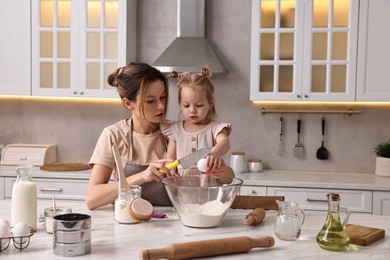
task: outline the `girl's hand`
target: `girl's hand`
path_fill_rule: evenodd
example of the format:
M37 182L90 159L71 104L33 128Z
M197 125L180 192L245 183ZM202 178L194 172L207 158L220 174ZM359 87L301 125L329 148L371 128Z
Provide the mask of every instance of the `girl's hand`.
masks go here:
M207 173L208 172L210 172L219 170L224 162L223 161L221 157L217 155L209 154L206 158Z
M217 177L217 178L222 176L225 175L225 171L227 171L227 167L222 158L218 158L218 166L214 165L213 166L211 169L206 172L208 174L214 176L212 177Z

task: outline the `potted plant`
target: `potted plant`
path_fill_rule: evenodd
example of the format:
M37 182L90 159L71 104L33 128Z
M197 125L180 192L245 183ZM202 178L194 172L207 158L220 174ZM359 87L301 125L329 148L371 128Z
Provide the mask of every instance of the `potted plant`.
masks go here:
M390 139L386 142L378 144L375 148L375 152L377 156L376 159L376 164L375 173L376 175L390 177Z

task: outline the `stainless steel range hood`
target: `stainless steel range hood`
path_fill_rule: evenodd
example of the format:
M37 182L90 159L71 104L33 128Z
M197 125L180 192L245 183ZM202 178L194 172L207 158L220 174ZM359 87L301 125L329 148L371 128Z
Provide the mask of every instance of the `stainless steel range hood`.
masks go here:
M200 68L207 66L210 68L213 73L224 73L226 72L213 50L205 36L205 0L178 0L177 37L152 65L164 73L169 73L173 71L182 72L199 72Z

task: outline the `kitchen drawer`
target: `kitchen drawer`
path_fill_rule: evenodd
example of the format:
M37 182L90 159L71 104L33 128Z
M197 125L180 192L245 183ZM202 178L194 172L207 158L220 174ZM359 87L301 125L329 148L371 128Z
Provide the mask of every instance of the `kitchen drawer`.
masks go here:
M54 194L56 199L77 200L85 200L85 195L88 183L88 180L80 180L58 179L34 178L34 182L36 183L37 187L37 199L51 199ZM5 198L12 198L12 188L16 178L5 178Z
M267 188L262 186L242 186L239 193L241 195L259 196L266 196Z
M327 199L326 195L331 192L335 192L340 194L340 207L347 207L352 212L372 213L372 197L373 199L372 191L356 190L348 190L326 189L314 189L298 188L276 187L267 187L267 195L270 196L276 195L279 196L285 196L285 201L293 201L298 203L300 207L306 210L319 210L328 211L328 206Z

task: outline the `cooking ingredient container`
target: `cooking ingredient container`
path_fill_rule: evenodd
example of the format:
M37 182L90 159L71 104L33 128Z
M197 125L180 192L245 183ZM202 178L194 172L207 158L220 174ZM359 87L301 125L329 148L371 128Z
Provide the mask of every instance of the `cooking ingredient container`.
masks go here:
M298 207L298 203L286 201L277 201L279 209L278 215L275 221L275 234L279 239L289 241L293 241L297 239L300 235L301 231L301 227L304 222L305 218L305 214L303 210Z
M68 213L70 214L65 214L54 216L53 249L55 255L64 256L78 256L88 254L91 252L91 218L89 215L76 213Z
M201 174L197 175L185 175L176 177L176 176L165 178L162 180L172 204L177 212L183 225L190 227L203 228L214 227L220 225L227 211L230 207L236 196L243 182L241 179L228 177L225 176L218 178L205 174Z
M17 179L13 186L12 193L12 206L11 221L13 226L20 222L24 222L31 227L32 231L35 231L37 226L37 193L36 184L32 178L32 173L33 165L20 165L16 167Z
M234 173L242 173L246 171L247 171L247 166L245 160L245 153L243 152L232 152L231 155L230 163L230 167L233 169Z
M46 208L44 211L44 215L45 229L47 233L53 233L54 225L54 221L53 217L59 215L63 214L72 213L72 209L68 207L58 206L56 208L52 207Z
M340 200L340 197L338 193L327 193L328 203L328 213L324 224L322 228L318 234L316 238L318 245L323 249L331 251L343 251L347 249L350 243L350 239L345 230L347 223L349 218L350 212L348 208L340 208L339 204ZM340 211L345 211L345 217L343 222L341 222L340 217Z
M131 206L134 201L140 199L141 197L142 187L137 185L130 185L129 188L121 189L119 193L118 197L115 201L115 219L118 223L125 224L129 224L136 223L140 222L140 220L132 215L129 210L131 209Z

